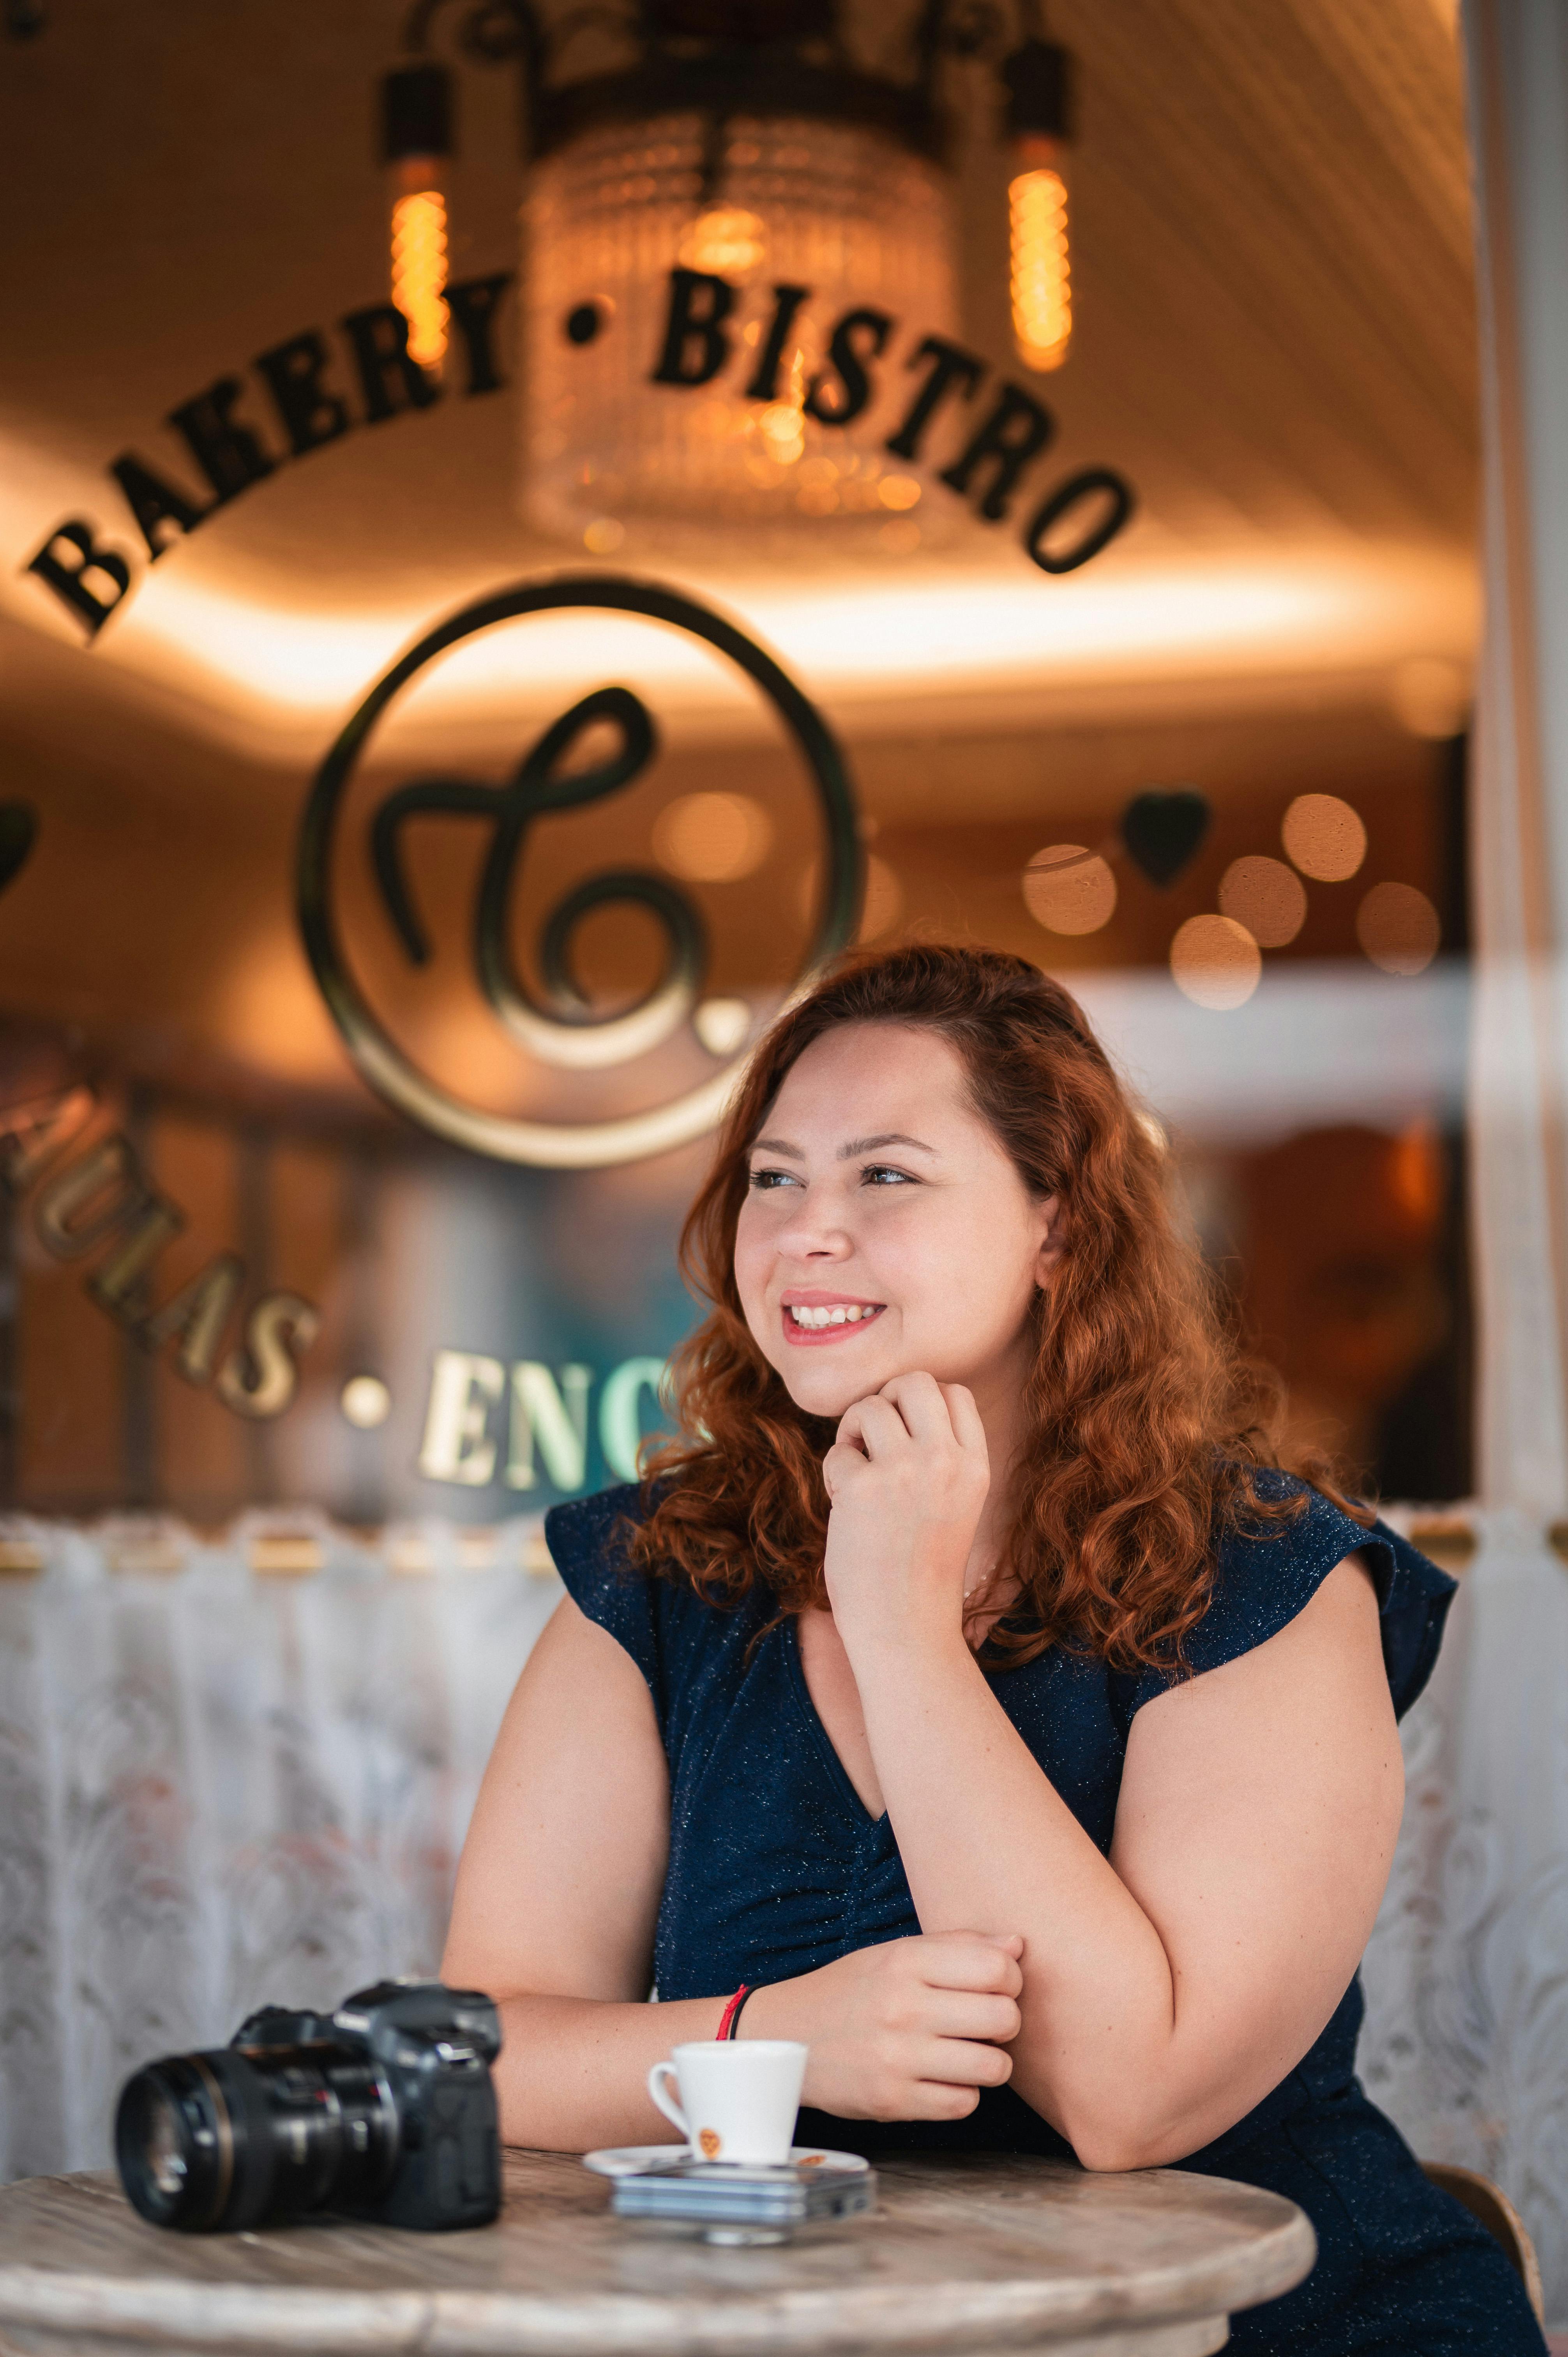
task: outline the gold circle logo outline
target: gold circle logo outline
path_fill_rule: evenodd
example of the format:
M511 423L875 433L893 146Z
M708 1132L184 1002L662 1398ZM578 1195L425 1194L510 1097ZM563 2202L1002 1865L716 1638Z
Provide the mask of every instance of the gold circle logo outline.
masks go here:
M735 662L773 705L807 763L824 823L829 855L813 938L804 968L789 987L786 1004L800 996L825 964L855 937L864 891L865 865L848 770L841 748L820 713L773 658L722 614L661 584L613 576L571 575L520 584L459 608L416 642L373 685L339 734L316 774L303 816L296 856L296 915L306 955L330 1016L362 1078L386 1101L424 1129L489 1159L548 1169L603 1168L651 1156L690 1142L715 1125L753 1051L753 1042L713 1077L666 1105L602 1122L551 1125L489 1114L466 1103L428 1076L406 1056L364 999L341 948L331 905L331 863L343 796L364 745L393 697L434 658L476 632L530 613L579 608L639 615L690 632Z

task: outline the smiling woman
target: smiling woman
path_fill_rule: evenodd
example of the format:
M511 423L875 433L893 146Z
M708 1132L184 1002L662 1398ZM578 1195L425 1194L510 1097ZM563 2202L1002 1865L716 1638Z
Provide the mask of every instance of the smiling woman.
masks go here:
M686 1274L714 1311L675 1358L684 1431L713 1437L668 1450L657 1469L674 1475L634 1543L635 1558L652 1575L676 1565L707 1594L733 1601L762 1583L788 1611L822 1603L828 1501L821 1463L844 1411L910 1369L974 1391L997 1465L982 1538L1030 1609L991 1620L993 1650L1026 1661L1060 1640L1093 1642L1124 1671L1172 1666L1207 1600L1216 1517L1271 1527L1300 1512L1299 1498L1266 1496L1250 1476L1275 1403L1270 1378L1237 1358L1219 1329L1205 1269L1174 1219L1167 1157L1067 993L1020 960L989 953L911 950L854 960L773 1029L753 1060L684 1234Z
M1167 1162L1070 997L1019 958L925 946L852 960L780 1020L757 1050L687 1227L686 1265L714 1307L674 1367L682 1431L635 1488L554 1510L547 1533L569 1595L528 1663L489 1770L464 1857L445 1974L500 1997L508 2035L498 2074L504 2132L517 2143L578 2149L660 2134L643 2081L672 2044L733 2034L808 2046L801 2134L824 2145L1052 2153L1098 2170L1183 2165L1290 2194L1315 2222L1320 2259L1305 2287L1235 2321L1232 2345L1277 2357L1540 2355L1540 2331L1499 2249L1436 2190L1354 2079L1359 1961L1386 1881L1403 1796L1396 1720L1430 1675L1453 1583L1367 1512L1273 1464L1262 1429L1269 1387L1236 1360L1170 1200Z

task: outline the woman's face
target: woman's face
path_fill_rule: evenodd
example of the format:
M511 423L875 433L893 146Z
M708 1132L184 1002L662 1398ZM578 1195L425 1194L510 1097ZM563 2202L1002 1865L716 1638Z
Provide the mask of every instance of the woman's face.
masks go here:
M1026 1361L1026 1327L1033 1297L1052 1261L1054 1202L1034 1199L992 1130L970 1104L961 1057L938 1032L910 1025L866 1023L842 1026L817 1039L792 1066L750 1152L751 1183L738 1222L735 1254L736 1285L749 1329L799 1406L832 1419L897 1375L917 1371L971 1388L982 1410L1015 1402Z

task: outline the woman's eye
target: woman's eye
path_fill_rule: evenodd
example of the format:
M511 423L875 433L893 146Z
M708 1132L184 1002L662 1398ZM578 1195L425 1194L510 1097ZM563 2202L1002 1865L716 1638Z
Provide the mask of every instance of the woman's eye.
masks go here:
M914 1185L919 1183L913 1174L891 1166L866 1166L862 1173L862 1184L877 1186L900 1185Z
M772 1190L784 1186L797 1183L793 1174L779 1169L760 1168L751 1171L749 1182L751 1189L758 1191Z

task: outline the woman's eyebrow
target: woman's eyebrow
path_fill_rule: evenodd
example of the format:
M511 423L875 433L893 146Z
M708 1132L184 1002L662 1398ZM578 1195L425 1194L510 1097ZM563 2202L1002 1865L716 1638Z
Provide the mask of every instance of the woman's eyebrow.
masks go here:
M800 1161L806 1158L801 1149L784 1141L774 1138L759 1138L753 1141L751 1151L766 1151Z
M911 1136L899 1133L886 1133L850 1141L839 1149L838 1159L846 1160L871 1150L896 1146L909 1147L924 1154L934 1155L937 1149Z

